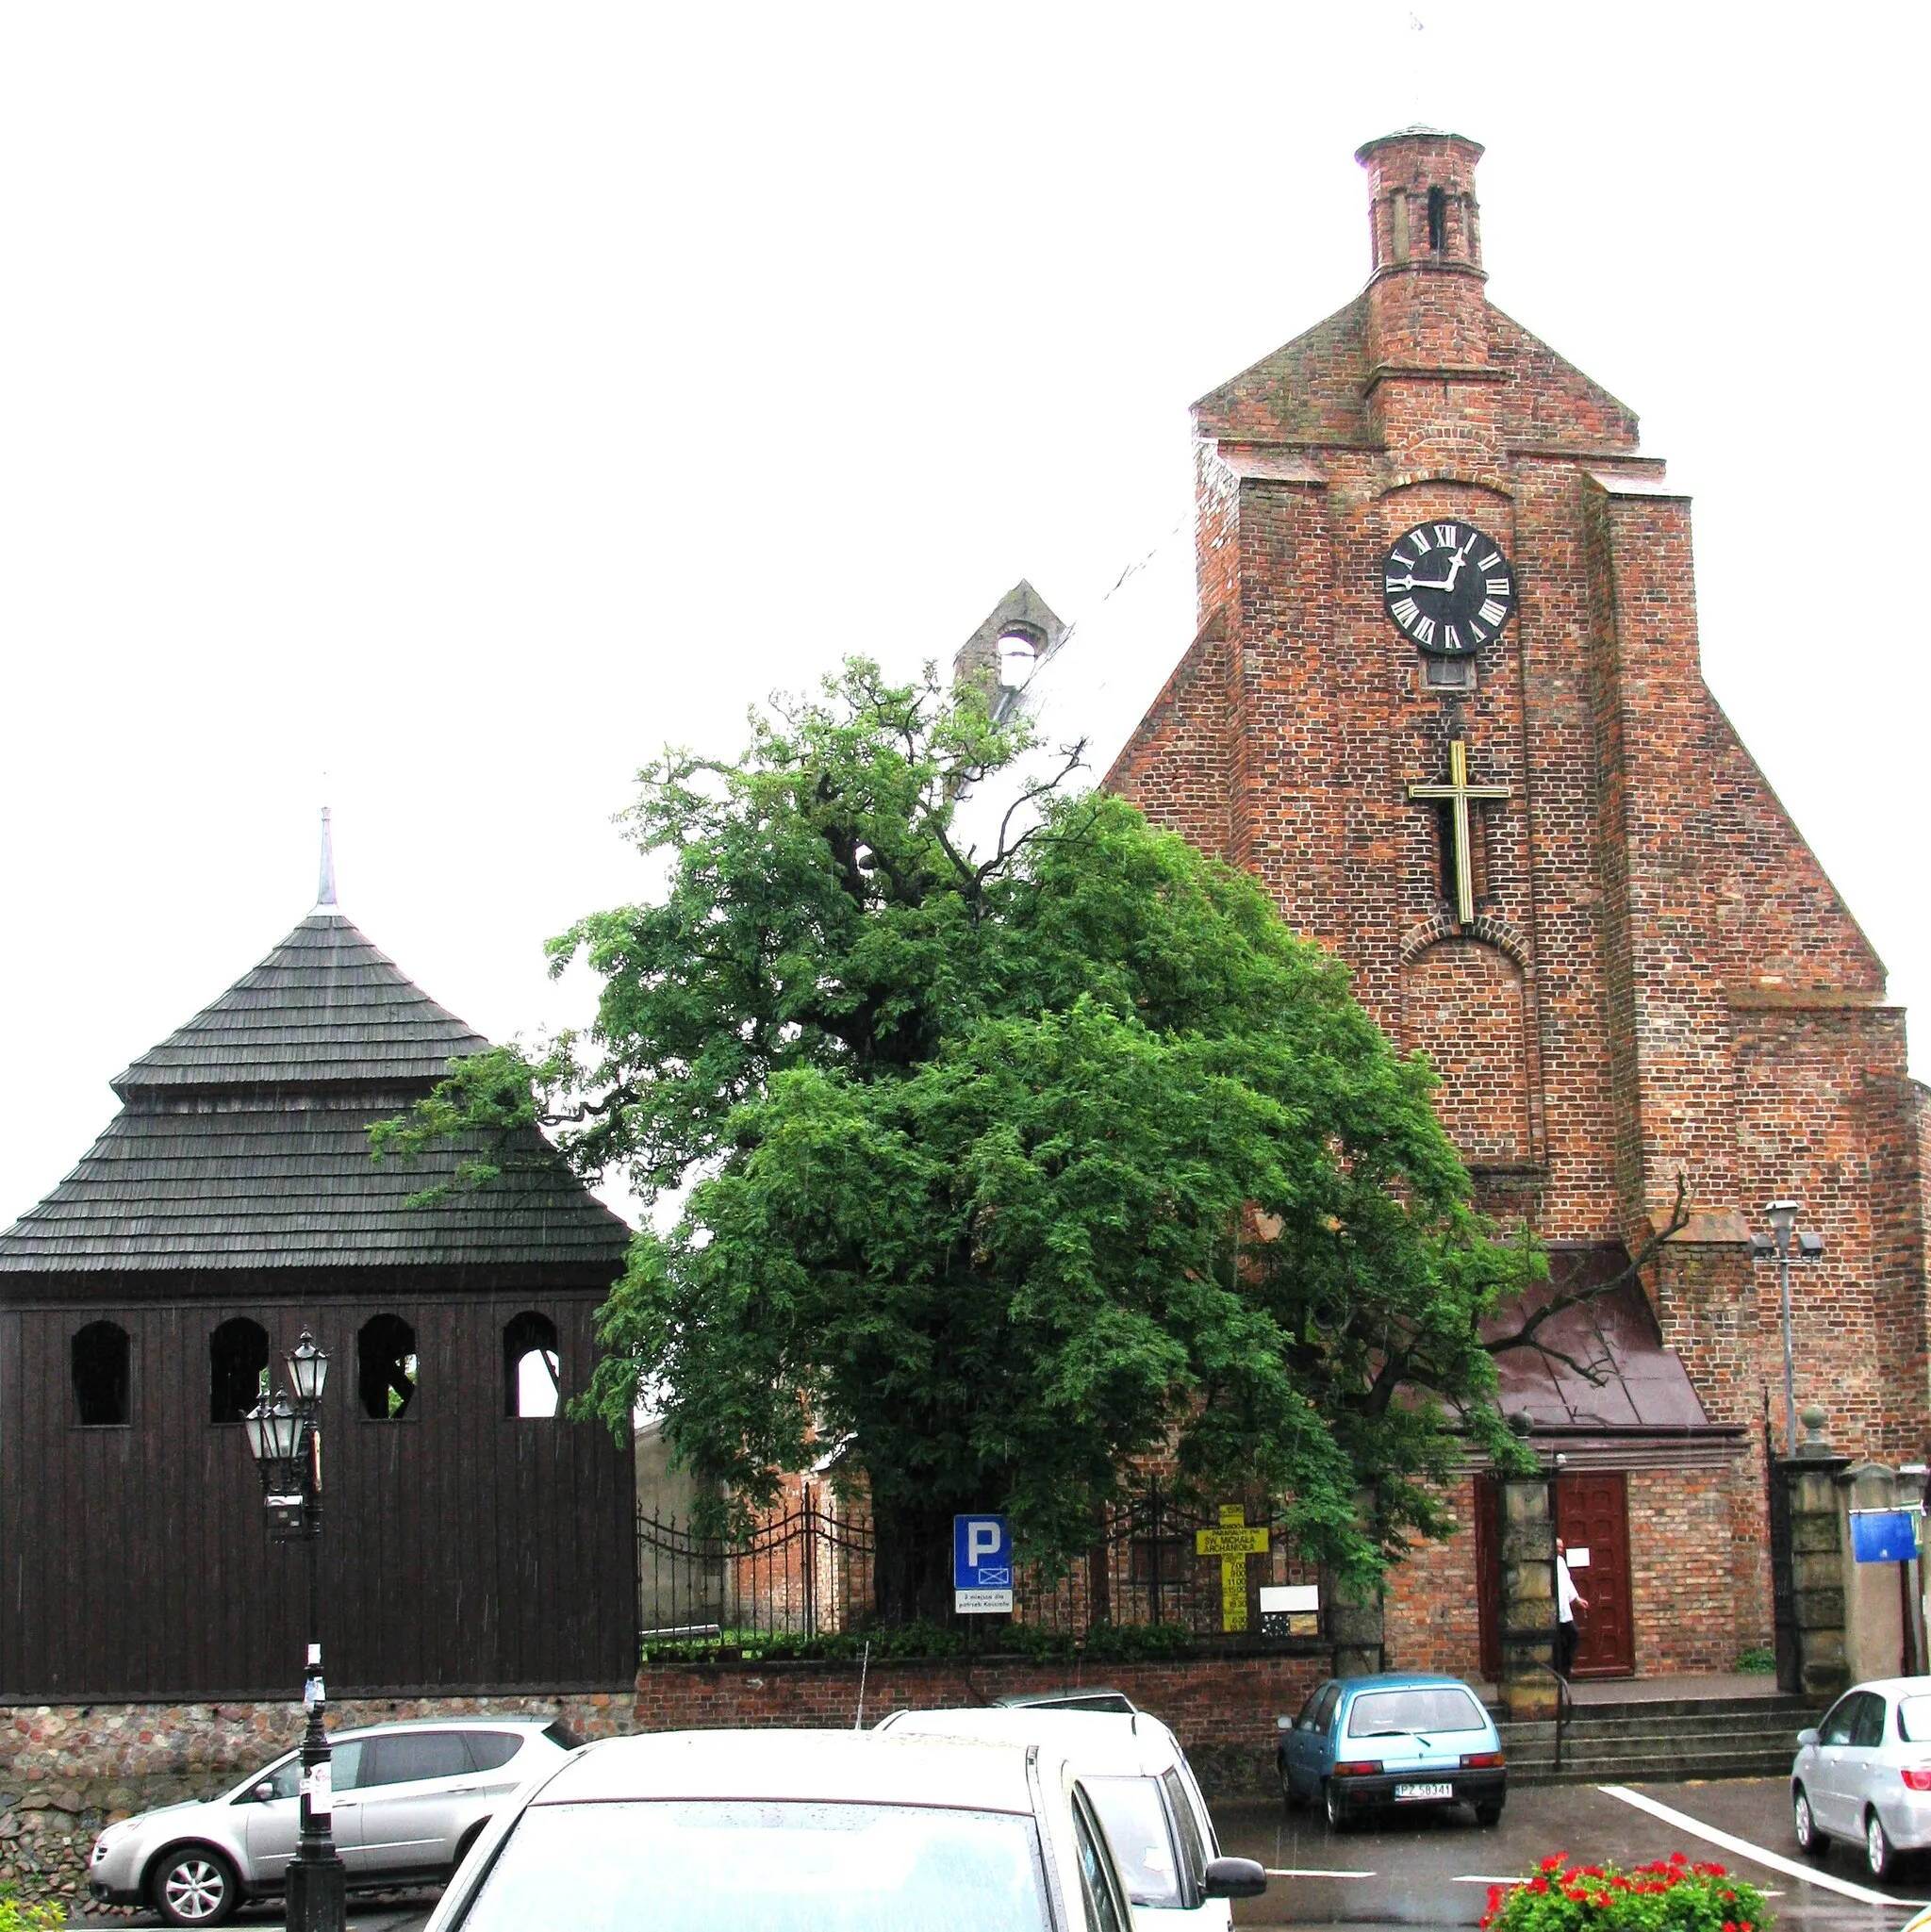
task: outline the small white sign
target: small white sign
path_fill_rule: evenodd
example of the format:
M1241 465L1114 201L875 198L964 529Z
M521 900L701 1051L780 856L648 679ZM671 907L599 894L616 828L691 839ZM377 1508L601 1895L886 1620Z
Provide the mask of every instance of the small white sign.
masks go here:
M332 1812L332 1765L324 1760L303 1775L303 1787L308 1799L308 1808L312 1816L326 1816Z
M1319 1610L1319 1590L1313 1585L1296 1586L1262 1586L1259 1593L1262 1615L1314 1612Z
M955 1614L1009 1613L1014 1610L1014 1592L1010 1589L976 1589L955 1590Z
M1566 1560L1570 1570L1584 1569L1591 1567L1591 1553L1589 1548L1571 1546L1566 1553Z

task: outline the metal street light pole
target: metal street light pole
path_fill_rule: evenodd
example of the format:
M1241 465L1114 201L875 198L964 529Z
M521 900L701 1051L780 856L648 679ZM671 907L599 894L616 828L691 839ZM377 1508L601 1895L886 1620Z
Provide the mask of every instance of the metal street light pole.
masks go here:
M1801 1206L1796 1200L1781 1198L1769 1202L1764 1210L1771 1223L1772 1234L1752 1236L1753 1257L1758 1260L1775 1259L1779 1267L1782 1348L1787 1423L1787 1453L1794 1459L1797 1447L1793 1380L1793 1355L1791 1292L1791 1269L1793 1259L1815 1260L1824 1254L1821 1236L1796 1233L1795 1223Z
M299 1850L287 1874L286 1924L289 1932L346 1932L346 1874L332 1839L332 1753L324 1726L325 1692L322 1654L319 1549L322 1526L322 1477L319 1409L330 1359L306 1330L286 1360L294 1400L284 1395L265 1396L246 1419L247 1439L263 1480L265 1504L276 1541L305 1544L307 1595L307 1638L304 1700L307 1720L301 1749L302 1766Z

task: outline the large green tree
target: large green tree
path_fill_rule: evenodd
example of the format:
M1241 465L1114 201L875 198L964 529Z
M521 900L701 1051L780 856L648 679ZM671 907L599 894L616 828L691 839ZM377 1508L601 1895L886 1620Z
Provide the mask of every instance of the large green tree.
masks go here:
M1427 1066L1395 1055L1332 959L1291 934L1260 887L1107 795L1064 796L1075 752L978 847L963 843L961 796L1009 784L1029 740L970 691L892 684L857 659L816 697L755 714L749 749L730 762L674 751L644 770L627 827L643 853L668 855L668 883L646 903L587 916L551 945L555 969L582 957L603 981L595 1027L534 1057L501 1049L459 1065L432 1100L381 1137L404 1152L434 1134L483 1133L465 1178L487 1181L505 1131L543 1120L586 1175L623 1170L647 1200L684 1193L674 1227L641 1232L600 1319L606 1346L586 1406L626 1440L639 1397L661 1405L675 1454L746 1507L770 1496L779 1475L826 1455L866 1487L879 1534L882 1613L943 1608L953 1512L1007 1508L1025 1552L1053 1566L1071 1560L1142 1452L1170 1452L1203 1492L1267 1491L1302 1549L1359 1577L1444 1523L1434 1494L1470 1438L1508 1461L1483 1320L1541 1264L1471 1211L1468 1178L1432 1115Z

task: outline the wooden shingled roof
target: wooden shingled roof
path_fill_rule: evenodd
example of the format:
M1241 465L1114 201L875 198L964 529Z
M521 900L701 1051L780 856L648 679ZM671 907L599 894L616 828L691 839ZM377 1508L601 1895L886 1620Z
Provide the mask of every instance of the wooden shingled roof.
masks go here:
M367 1128L427 1093L454 1056L478 1051L488 1043L418 988L332 904L305 917L263 962L112 1082L124 1106L71 1175L0 1237L0 1276L370 1266L553 1267L614 1277L630 1237L627 1225L589 1195L534 1129L507 1150L499 1181L421 1208L408 1198L452 1174L458 1150L446 1149L414 1164L371 1161Z

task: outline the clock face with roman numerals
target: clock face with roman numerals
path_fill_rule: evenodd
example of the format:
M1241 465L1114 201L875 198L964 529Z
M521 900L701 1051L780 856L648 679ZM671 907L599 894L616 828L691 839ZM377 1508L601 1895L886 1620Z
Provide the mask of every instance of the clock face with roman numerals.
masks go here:
M1424 652L1445 656L1468 656L1497 636L1514 608L1515 589L1512 572L1498 544L1472 526L1454 520L1417 525L1395 541L1383 565L1384 606L1391 622Z

